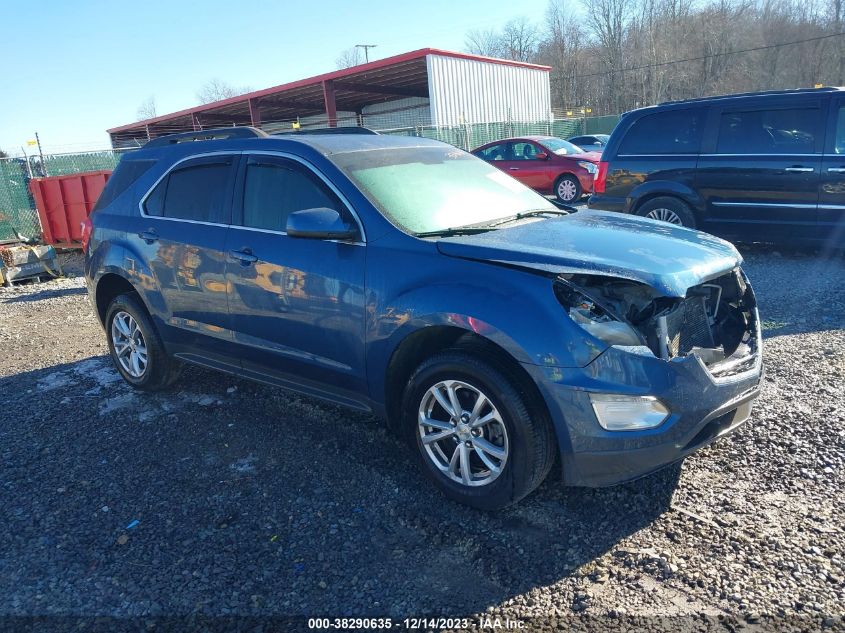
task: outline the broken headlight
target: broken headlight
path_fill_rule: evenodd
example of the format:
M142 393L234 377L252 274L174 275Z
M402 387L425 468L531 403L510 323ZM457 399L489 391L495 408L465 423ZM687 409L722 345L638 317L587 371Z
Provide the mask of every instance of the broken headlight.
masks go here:
M610 345L633 346L643 345L643 340L640 334L630 325L614 315L607 309L586 294L575 287L563 281L559 280L555 285L556 296L572 320L588 333Z

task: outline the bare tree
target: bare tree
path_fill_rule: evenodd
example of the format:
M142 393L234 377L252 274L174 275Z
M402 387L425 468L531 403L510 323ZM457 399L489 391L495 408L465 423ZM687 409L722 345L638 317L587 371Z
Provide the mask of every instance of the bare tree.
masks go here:
M574 107L587 104L588 82L580 82L577 78L578 72L587 72L592 69L591 60L586 57L586 36L579 19L567 10L563 0L551 0L546 12L543 38L538 47L537 61L552 66L550 81L553 103L558 106L567 106Z
M497 30L493 29L481 30L476 29L468 32L466 36L464 45L466 52L477 55L492 57L504 57L504 44L502 36Z
M238 87L234 87L229 84L219 79L215 78L208 81L197 91L196 96L200 105L222 100L241 95L251 91L252 89L246 86Z
M154 96L150 96L138 107L137 112L138 120L144 120L154 118L157 116L156 102Z
M365 62L365 57L360 47L352 47L343 51L336 59L336 65L338 69L348 68L362 64Z
M540 39L538 28L525 17L520 17L509 21L503 28L501 38L505 57L513 60L526 62L531 61L535 58Z

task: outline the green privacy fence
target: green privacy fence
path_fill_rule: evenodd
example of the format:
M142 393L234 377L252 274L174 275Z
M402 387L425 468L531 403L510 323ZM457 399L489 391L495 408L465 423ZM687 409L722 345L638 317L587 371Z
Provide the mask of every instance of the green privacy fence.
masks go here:
M620 117L614 115L610 116L535 122L511 121L487 123L465 124L447 127L420 126L380 131L384 134L418 136L443 141L469 151L486 143L504 138L524 136L554 136L564 138L585 134L610 133Z
M30 178L46 175L55 176L115 168L122 152L108 151L45 155L43 165L38 157L0 159L0 240L14 239L17 234L27 237L38 237L42 233L34 202L27 186ZM417 136L443 141L468 151L491 141L516 136L549 135L564 138L584 134L610 133L620 117L615 115L610 116L533 122L519 121L510 121L442 126L417 126L398 129L378 130L384 134Z
M89 152L78 154L61 154L45 155L42 165L40 157L0 159L0 240L15 239L18 235L30 238L40 236L41 228L34 202L30 193L28 185L30 178L46 175L58 176L90 171L114 169L119 159L119 153L110 150L97 152Z

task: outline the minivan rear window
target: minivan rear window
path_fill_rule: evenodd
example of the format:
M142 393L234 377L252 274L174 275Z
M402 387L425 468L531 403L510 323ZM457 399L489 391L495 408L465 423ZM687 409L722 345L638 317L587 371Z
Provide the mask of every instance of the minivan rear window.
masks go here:
M622 142L619 153L631 155L642 154L697 154L700 148L704 119L704 110L700 108L674 109L646 115L636 120L628 130Z

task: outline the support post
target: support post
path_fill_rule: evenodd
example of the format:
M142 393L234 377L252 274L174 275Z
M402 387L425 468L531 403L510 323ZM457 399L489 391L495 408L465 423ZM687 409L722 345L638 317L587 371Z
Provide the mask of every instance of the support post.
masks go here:
M256 98L250 98L248 101L249 111L251 123L251 126L258 128L261 126L261 113L259 104L259 100Z
M337 116L335 94L334 85L332 80L326 80L322 82L325 108L327 118L329 127L337 127Z

